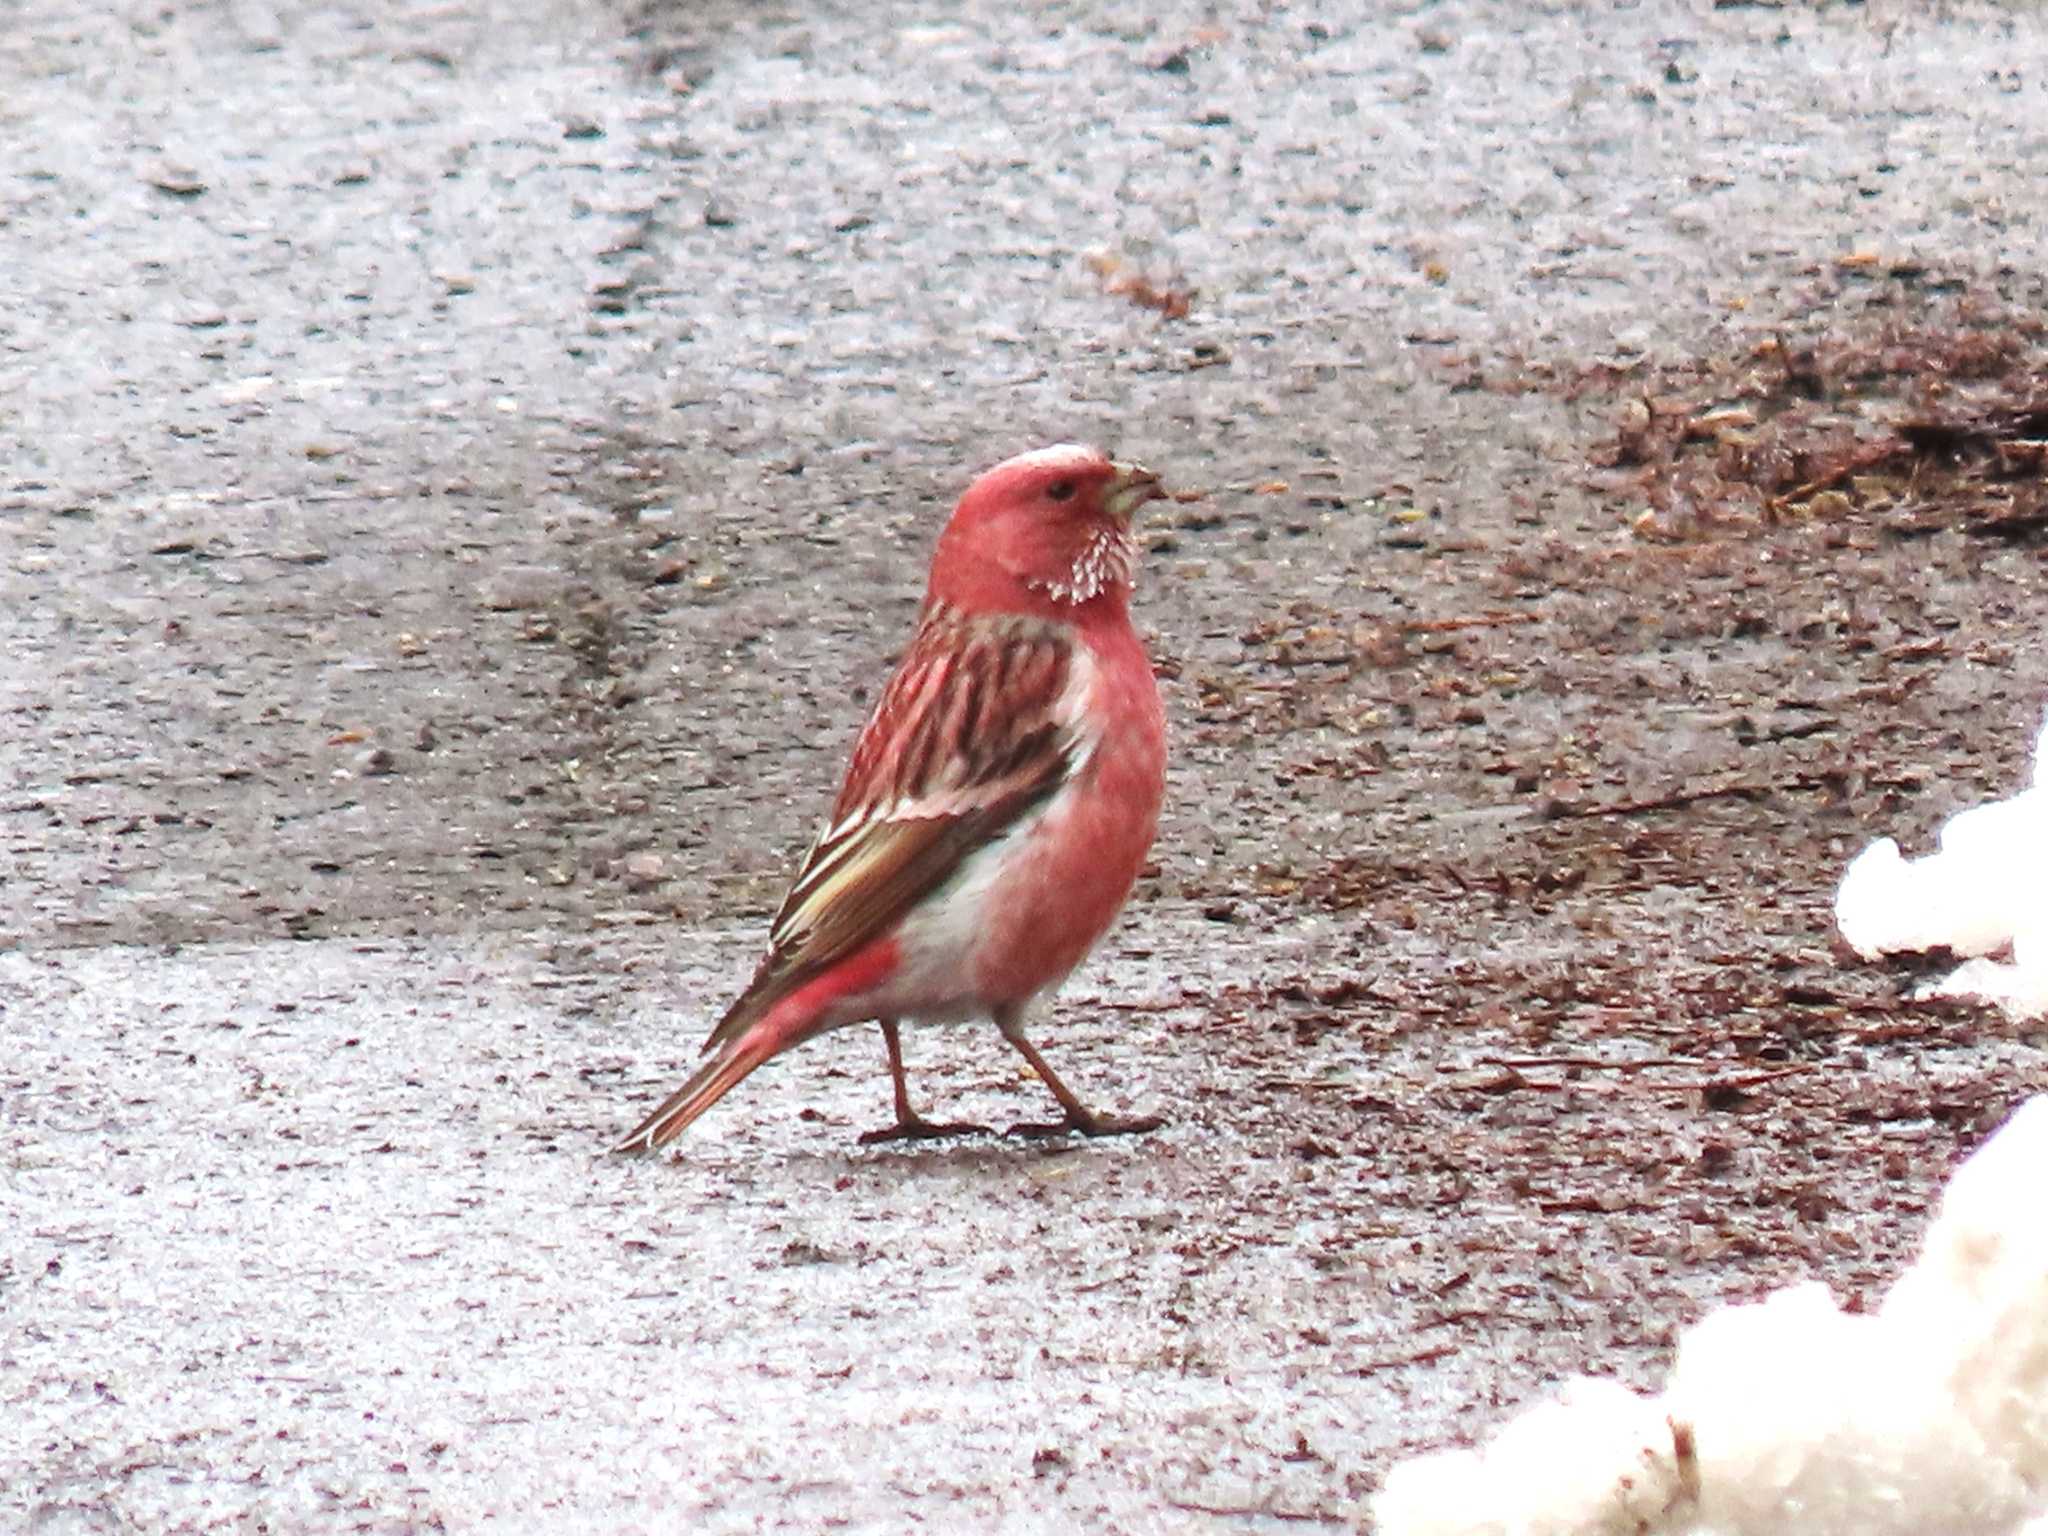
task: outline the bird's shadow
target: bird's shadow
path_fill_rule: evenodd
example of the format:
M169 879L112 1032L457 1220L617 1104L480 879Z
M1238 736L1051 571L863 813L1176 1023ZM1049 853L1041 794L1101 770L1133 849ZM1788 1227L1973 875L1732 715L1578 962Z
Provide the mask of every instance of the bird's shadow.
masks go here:
M1086 1154L1127 1155L1117 1149L1141 1146L1162 1133L1131 1137L1091 1138L1080 1135L1033 1137L995 1131L938 1140L910 1140L862 1146L848 1129L799 1122L785 1137L781 1134L692 1144L686 1139L658 1152L609 1156L609 1144L592 1135L592 1155L605 1161L646 1169L652 1174L681 1165L704 1174L745 1170L750 1180L772 1169L780 1176L793 1176L800 1185L832 1187L839 1179L876 1171L909 1176L947 1174L995 1174ZM823 1138L815 1144L793 1145L794 1138L806 1134Z

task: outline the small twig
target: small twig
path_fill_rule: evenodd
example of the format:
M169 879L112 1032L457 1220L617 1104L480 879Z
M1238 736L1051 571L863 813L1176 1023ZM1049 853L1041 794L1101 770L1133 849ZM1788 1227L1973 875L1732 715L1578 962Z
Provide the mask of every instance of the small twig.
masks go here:
M1740 745L1749 746L1785 741L1800 740L1836 729L1836 721L1830 717L1817 720L1754 736L1740 739Z
M1830 1039L1861 1044L1878 1044L1906 1040L1917 1040L1945 1033L1943 1026L1947 1022L1936 1016L1870 1026L1846 1027L1829 1031Z
M1567 805L1554 802L1544 807L1544 818L1552 820L1634 815L1648 812L1680 808L1707 800L1726 797L1747 797L1768 793L1772 787L1745 781L1692 790L1684 790L1653 798L1605 805Z
M1274 1519L1279 1521L1331 1525L1346 1525L1351 1523L1343 1517L1320 1511L1294 1511L1253 1505L1219 1505L1179 1499L1168 1495L1164 1500L1170 1507L1213 1516Z
M1615 1062L1588 1058L1479 1058L1473 1064L1498 1068L1501 1076L1454 1086L1480 1091L1501 1092L1525 1089L1542 1092L1565 1091L1566 1083L1530 1079L1522 1074L1527 1069L1554 1068L1585 1068L1628 1075L1660 1068L1708 1066L1700 1059L1662 1058ZM1814 1064L1795 1064L1731 1077L1695 1080L1651 1081L1645 1086L1656 1092L1727 1092L1740 1090L1814 1070Z
M1478 1307L1448 1312L1419 1325L1416 1331L1459 1325L1476 1321L1493 1321L1494 1314Z
M1260 1091L1273 1091L1290 1090L1302 1092L1345 1091L1356 1091L1357 1083L1281 1078L1262 1078L1253 1085Z
M1667 1415L1666 1422L1672 1433L1674 1459L1679 1483L1678 1493L1667 1507L1667 1512L1683 1503L1697 1504L1701 1491L1701 1470L1699 1465L1696 1432L1692 1423Z
M1805 500L1821 491L1834 487L1858 472L1896 457L1905 445L1895 437L1868 446L1852 454L1833 469L1811 481L1768 499L1767 506L1774 512L1782 512L1796 502Z
M1469 629L1541 622L1541 615L1519 612L1496 611L1475 616L1428 620L1405 621L1400 627L1408 633L1438 633Z
M1264 658L1264 664L1286 668L1316 665L1355 665L1360 658L1357 652L1348 650L1328 655L1277 655Z
M1513 1091L1562 1092L1566 1087L1565 1083L1534 1080L1513 1069L1504 1069L1493 1076L1450 1085L1455 1088L1484 1093L1501 1093Z
M1168 320L1185 319L1190 312L1195 293L1192 288L1170 282L1157 284L1147 276L1133 269L1121 258L1111 253L1101 252L1088 257L1088 266L1101 279L1104 293L1126 298L1133 304L1156 311Z
M1787 1077L1807 1073L1816 1069L1815 1064L1796 1064L1787 1067L1752 1073L1737 1077L1704 1080L1695 1082L1661 1082L1651 1085L1659 1091L1678 1092L1721 1092L1738 1091Z
M1642 1071L1662 1067L1698 1067L1704 1064L1699 1058L1668 1057L1631 1059L1619 1061L1580 1056L1554 1057L1484 1057L1475 1059L1474 1065L1499 1067L1514 1071L1548 1068L1580 1068L1620 1072Z
M1427 1364L1456 1353L1457 1345L1450 1343L1444 1343L1404 1356L1378 1361L1356 1368L1351 1374L1362 1377L1385 1370L1396 1369L1412 1365Z

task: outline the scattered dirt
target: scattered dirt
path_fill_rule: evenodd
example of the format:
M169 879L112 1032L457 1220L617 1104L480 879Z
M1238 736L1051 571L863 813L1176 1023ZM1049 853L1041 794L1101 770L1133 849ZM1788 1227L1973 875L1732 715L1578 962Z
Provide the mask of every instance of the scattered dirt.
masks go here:
M1725 1300L1819 1273L1855 1304L1875 1298L1909 1255L1937 1177L2044 1081L2039 1033L1977 1009L1905 1001L1926 960L1863 964L1833 937L1832 889L1848 857L1881 832L1922 847L1941 816L2019 785L2044 691L2038 390L2041 330L2010 307L1899 282L1816 288L1811 313L1730 335L1705 357L1556 369L1551 384L1580 409L1580 469L1613 523L1567 537L1529 515L1453 543L1424 520L1394 523L1388 546L1431 561L1424 618L1296 600L1240 629L1241 670L1181 669L1191 748L1206 765L1258 762L1275 795L1330 832L1189 891L1224 936L1303 909L1328 913L1326 963L1208 1000L1222 1024L1304 1051L1361 1033L1371 1053L1434 1055L1436 1074L1418 1095L1366 1076L1340 1085L1273 1072L1260 1087L1299 1100L1303 1167L1341 1151L1371 1158L1370 1198L1326 1194L1357 1223L1325 1249L1334 1264L1410 1221L1442 1245L1447 1312L1501 1348L1511 1334L1531 1341L1524 1367L1541 1373L1547 1309L1623 1286L1630 1301L1598 1324L1602 1368L1650 1367L1686 1306L1661 1290L1707 1270ZM1505 1252L1483 1212L1539 1213Z
M1614 442L1595 451L1592 463L1618 472L1594 478L1595 489L1643 507L1633 526L1644 537L1672 540L1744 533L1804 519L1838 522L1850 516L1896 539L1925 535L1950 522L1981 536L2025 540L2048 529L2048 383L2048 325L2031 313L2014 313L1989 296L1920 299L1918 277L1889 292L1881 291L1852 325L1791 339L1776 333L1760 341L1747 358L1718 358L1627 378L1612 367L1590 369L1581 386L1587 394L1625 394ZM1853 314L1857 308L1838 290L1820 301Z

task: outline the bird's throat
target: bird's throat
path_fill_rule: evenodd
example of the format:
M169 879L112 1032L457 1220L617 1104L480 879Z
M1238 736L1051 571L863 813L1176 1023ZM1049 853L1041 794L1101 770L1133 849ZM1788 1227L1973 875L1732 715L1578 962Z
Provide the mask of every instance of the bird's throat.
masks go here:
M1064 577L1035 580L1028 584L1061 605L1077 606L1091 601L1114 588L1128 593L1133 584L1136 561L1135 543L1127 531L1104 527L1089 536Z

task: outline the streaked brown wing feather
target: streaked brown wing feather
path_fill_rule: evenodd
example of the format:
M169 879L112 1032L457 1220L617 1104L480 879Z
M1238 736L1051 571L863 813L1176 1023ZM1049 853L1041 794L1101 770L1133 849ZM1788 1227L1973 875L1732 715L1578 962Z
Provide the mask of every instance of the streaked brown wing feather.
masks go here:
M963 860L1057 790L1077 766L1081 742L1058 710L1071 678L1074 640L1064 628L1018 617L972 619L936 607L928 612L859 739L830 820L795 877L771 928L771 950L748 988L712 1033L706 1050L730 1040L791 992L880 936L958 870Z

